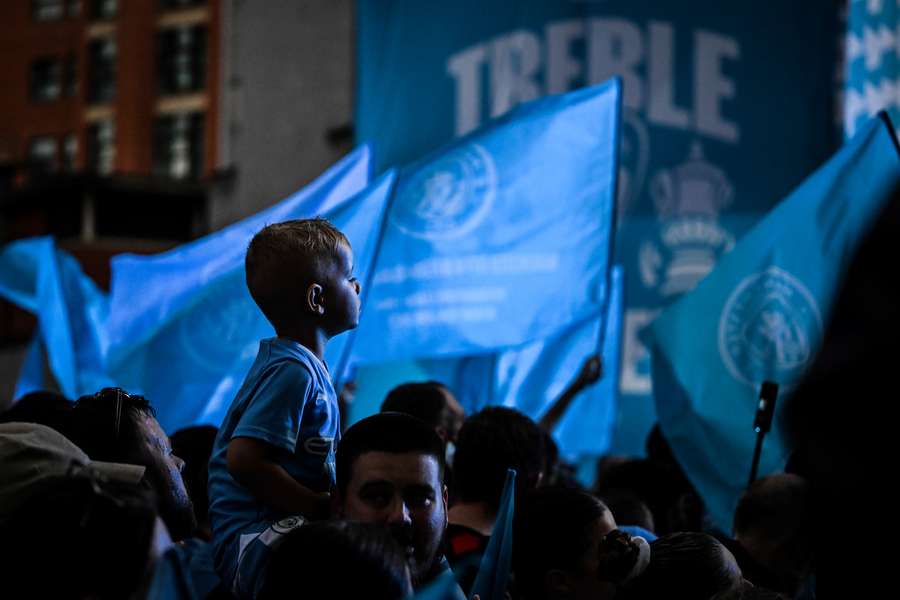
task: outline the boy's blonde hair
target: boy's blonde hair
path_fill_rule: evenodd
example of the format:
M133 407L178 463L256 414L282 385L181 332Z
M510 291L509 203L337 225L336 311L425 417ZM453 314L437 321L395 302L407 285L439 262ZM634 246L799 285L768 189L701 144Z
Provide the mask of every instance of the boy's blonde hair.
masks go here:
M266 317L276 329L301 317L300 304L307 288L312 283L322 281L326 269L337 259L340 246L350 247L349 241L344 234L325 219L315 218L282 222L266 226L253 237L248 247L245 260L246 282L251 295Z

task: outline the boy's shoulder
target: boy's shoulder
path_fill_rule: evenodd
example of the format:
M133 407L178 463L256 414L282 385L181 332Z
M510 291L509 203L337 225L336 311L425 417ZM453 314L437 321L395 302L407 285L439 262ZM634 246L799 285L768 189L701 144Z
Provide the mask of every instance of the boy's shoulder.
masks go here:
M300 376L307 376L317 383L328 378L327 370L321 362L314 354L299 343L279 338L271 338L260 341L260 355L261 359L257 376L264 377L270 376L275 372Z

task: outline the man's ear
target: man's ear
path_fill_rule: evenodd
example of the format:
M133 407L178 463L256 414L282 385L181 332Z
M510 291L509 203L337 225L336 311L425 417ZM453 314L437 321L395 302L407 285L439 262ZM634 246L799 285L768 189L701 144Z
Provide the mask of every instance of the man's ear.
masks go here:
M324 292L322 286L316 283L312 283L307 287L306 296L307 307L313 314L322 315L325 313Z
M551 569L544 575L543 584L545 591L545 597L550 598L562 598L571 597L573 590L567 574L563 571L559 569Z
M447 485L442 485L442 500L444 509L445 519L445 529L447 525L449 517L448 514L449 494Z

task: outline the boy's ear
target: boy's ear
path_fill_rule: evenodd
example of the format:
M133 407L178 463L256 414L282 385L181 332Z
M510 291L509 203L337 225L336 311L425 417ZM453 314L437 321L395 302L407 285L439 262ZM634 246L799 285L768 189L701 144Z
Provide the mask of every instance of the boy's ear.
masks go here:
M324 295L324 291L321 285L314 283L307 288L306 296L307 308L313 313L317 315L323 315L325 312Z

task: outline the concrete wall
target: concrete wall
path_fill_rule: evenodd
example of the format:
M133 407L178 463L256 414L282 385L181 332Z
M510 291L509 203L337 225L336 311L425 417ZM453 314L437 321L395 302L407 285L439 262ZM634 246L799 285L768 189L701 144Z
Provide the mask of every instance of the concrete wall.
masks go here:
M214 230L258 211L282 199L313 179L351 149L351 142L336 143L327 139L328 131L351 123L354 73L354 49L353 0L280 0L269 2L253 2L249 0L222 0L222 85L218 160L222 174L212 187L210 202L210 224Z

